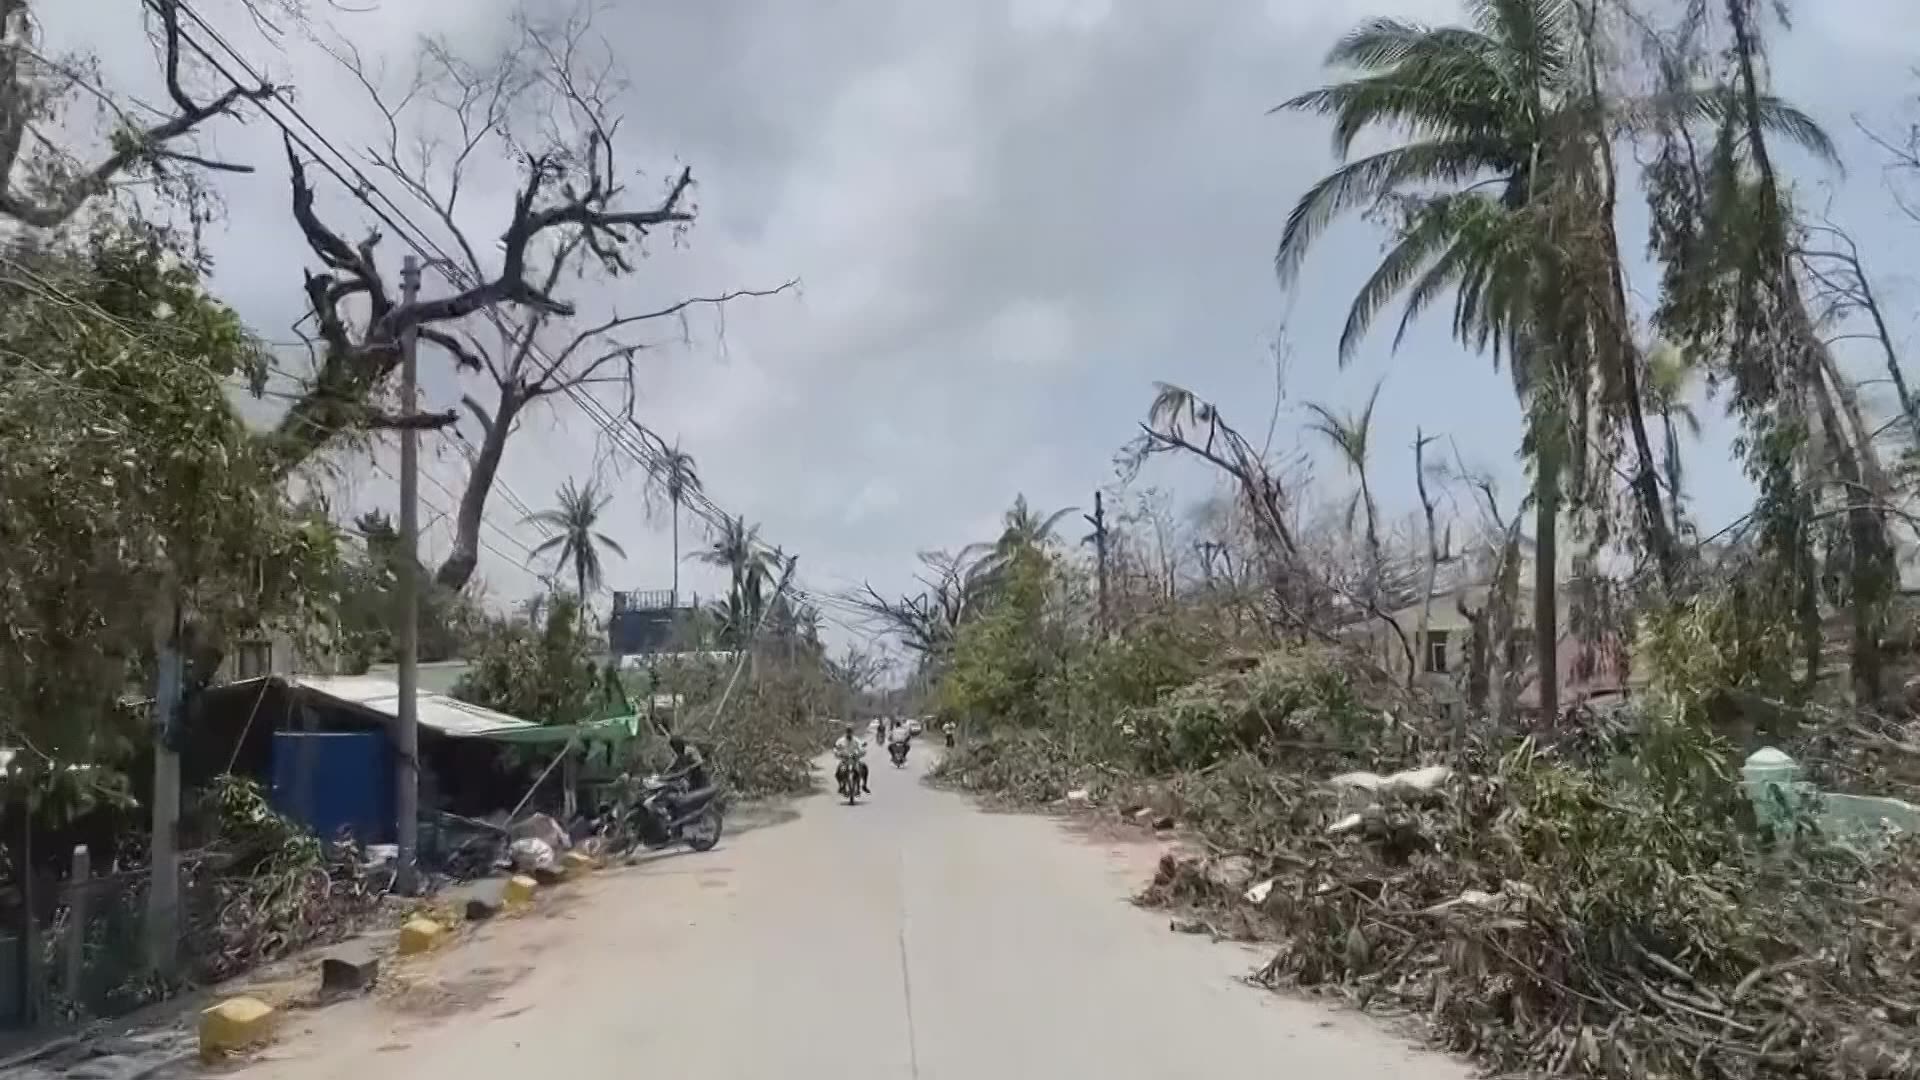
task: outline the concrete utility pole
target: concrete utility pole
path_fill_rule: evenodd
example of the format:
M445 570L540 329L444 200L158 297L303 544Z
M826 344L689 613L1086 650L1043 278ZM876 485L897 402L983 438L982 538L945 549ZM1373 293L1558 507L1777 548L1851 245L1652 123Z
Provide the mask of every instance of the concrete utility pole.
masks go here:
M396 788L397 892L410 896L417 892L418 761L417 684L418 560L418 431L410 423L402 425L399 529L402 551L398 575L399 607L398 709L393 741L396 761ZM402 414L408 420L416 407L417 383L417 332L409 328L402 338ZM407 255L402 263L402 305L416 302L420 286L420 266L415 256Z
M177 842L180 796L180 766L176 743L183 686L183 664L179 646L179 611L175 589L170 580L155 626L157 665L152 731L154 758L149 866L150 876L146 920L147 956L151 970L170 976L177 960L179 888Z

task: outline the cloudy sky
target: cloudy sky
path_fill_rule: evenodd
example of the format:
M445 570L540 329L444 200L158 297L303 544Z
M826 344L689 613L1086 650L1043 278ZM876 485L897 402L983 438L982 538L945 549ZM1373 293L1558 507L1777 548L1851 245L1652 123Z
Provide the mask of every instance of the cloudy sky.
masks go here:
M1376 423L1378 490L1391 511L1412 506L1411 441L1416 424L1454 439L1468 463L1493 470L1518 498L1518 414L1506 376L1448 342L1442 318L1414 333L1395 354L1383 332L1343 371L1333 353L1346 303L1380 252L1380 237L1359 223L1330 232L1290 294L1277 288L1269 264L1284 215L1304 188L1332 165L1324 123L1266 110L1326 78L1320 60L1337 35L1368 14L1455 20L1453 0L814 0L635 0L607 4L598 23L628 74L620 152L643 192L686 162L698 178L699 222L677 246L662 236L639 272L613 288L581 287L587 310L629 312L712 291L802 281L796 294L741 302L665 333L641 364L639 416L696 455L711 497L799 556L804 581L824 592L864 579L902 587L918 550L989 538L1016 492L1045 508L1088 503L1160 380L1180 382L1217 401L1245 427L1261 429L1274 402L1273 342L1283 325L1291 348L1280 442L1293 442L1300 400L1352 407L1384 376ZM1835 214L1862 234L1885 293L1912 312L1911 227L1892 214L1876 159L1851 119L1894 121L1911 93L1920 8L1908 0L1823 0L1776 46L1778 84L1833 131L1853 166L1844 177L1804 169L1803 189L1833 188ZM260 122L218 130L211 144L260 170L220 182L228 213L214 240L217 290L273 339L300 313L300 269L313 264L286 214L286 172L274 129ZM297 90L300 110L349 152L379 134L362 92L313 46L267 41L230 0L198 4L240 50ZM422 34L439 34L478 56L504 31L505 0L382 0L370 13L326 15L399 84ZM570 408L531 414L509 452L504 480L524 502L544 507L563 478L588 476L601 456L595 428ZM151 66L137 17L92 0L42 4L53 43L96 51L117 85L153 92ZM661 588L669 582L668 536L631 473L616 478L608 528L629 554L608 574L614 587ZM480 572L496 597L511 601L536 589L522 548L539 538L502 499L494 502ZM1746 501L1720 427L1696 455L1697 514L1710 525L1728 521ZM439 445L427 455L426 520L448 511L465 472L459 453ZM495 236L505 220L506 178L480 187L468 214L476 236ZM363 461L349 464L342 500L372 505L393 497L383 472ZM446 407L471 390L438 357L422 361L429 406ZM369 220L336 191L322 191L331 219L357 234ZM1169 471L1148 478L1199 496L1205 479ZM689 568L685 588L715 588L710 572Z

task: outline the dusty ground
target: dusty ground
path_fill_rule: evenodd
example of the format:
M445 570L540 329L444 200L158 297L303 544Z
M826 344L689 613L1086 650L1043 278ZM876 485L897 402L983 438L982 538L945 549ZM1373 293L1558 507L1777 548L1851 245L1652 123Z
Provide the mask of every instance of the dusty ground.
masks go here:
M356 1080L389 1075L425 1080L618 1076L899 1078L1281 1076L1460 1080L1465 1066L1409 1048L1361 1017L1246 988L1235 981L1257 958L1240 949L1166 931L1166 919L1126 903L1159 854L1140 840L1074 836L1049 819L977 812L963 798L919 785L920 759L903 772L878 762L871 799L851 808L824 795L802 803L795 821L731 835L710 854L672 854L561 889L531 914L487 924L452 950L392 969L379 996L293 1015L280 1045L230 1074L255 1080Z

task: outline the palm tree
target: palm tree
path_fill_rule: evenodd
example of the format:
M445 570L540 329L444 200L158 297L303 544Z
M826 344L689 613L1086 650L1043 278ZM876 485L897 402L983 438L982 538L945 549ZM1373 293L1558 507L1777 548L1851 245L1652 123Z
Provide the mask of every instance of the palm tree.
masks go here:
M728 569L730 582L729 596L716 607L738 646L742 644L758 621L764 601L764 585L773 578L780 567L779 553L766 547L759 539L759 525L747 526L742 516L725 520L719 534L708 548L696 555L702 562Z
M1307 428L1324 438L1341 456L1346 467L1358 477L1358 486L1347 508L1346 527L1350 535L1357 515L1364 510L1366 541L1369 555L1376 569L1380 566L1382 553L1377 527L1377 505L1372 494L1368 472L1372 420L1382 384L1376 383L1363 408L1356 414L1341 416L1322 404L1308 402L1305 407L1314 415Z
M655 481L666 496L671 508L673 564L672 585L672 606L677 608L680 560L679 523L681 506L688 495L701 493L703 486L694 457L680 448L677 441L672 447L663 447L657 456L653 474Z
M535 548L531 554L538 556L557 549L556 571L572 564L583 618L588 605L589 588L597 590L603 582L602 548L625 559L625 552L616 541L596 530L601 514L611 501L611 495L601 493L593 481L582 487L569 478L557 492L558 507L528 515L524 521L546 525L555 533Z
M969 578L979 587L991 589L1021 557L1041 550L1054 542L1054 534L1062 520L1079 510L1069 506L1045 516L1030 506L1023 494L1019 494L1011 508L1004 514L1002 534L990 544L982 543L972 545L961 552L962 558L978 558L969 572Z
M1307 191L1289 215L1275 258L1283 284L1296 276L1307 249L1338 214L1375 208L1398 212L1401 223L1393 244L1351 305L1339 347L1343 364L1387 302L1405 296L1396 345L1419 313L1451 292L1454 336L1473 347L1507 355L1527 416L1526 452L1533 459L1536 516L1535 655L1546 661L1557 654L1556 538L1563 477L1583 478L1588 395L1596 375L1626 418L1641 462L1634 486L1652 549L1664 560L1671 553L1642 412L1638 353L1627 338L1611 206L1614 187L1609 127L1634 115L1634 106L1600 101L1579 6L1562 0L1468 0L1471 27L1430 27L1385 17L1363 23L1334 46L1327 63L1358 69L1359 75L1292 98L1277 108L1332 116L1335 154L1345 160L1361 133L1378 128L1405 133L1409 142L1345 163ZM1724 116L1732 105L1725 91L1666 94L1660 105L1671 115ZM1768 99L1766 123L1803 139L1819 130L1801 114ZM1542 711L1558 709L1553 663L1540 663ZM1593 247L1569 252L1566 237L1580 237Z
M1557 165L1547 128L1567 100L1573 60L1564 6L1548 0L1479 0L1471 5L1473 28L1431 28L1394 19L1374 19L1351 32L1329 53L1328 64L1355 67L1364 74L1290 99L1279 109L1317 112L1335 118L1334 150L1344 160L1361 132L1380 126L1409 131L1414 141L1345 164L1309 189L1290 213L1275 257L1283 284L1295 277L1309 245L1338 213L1380 205L1399 207L1403 220L1394 244L1353 301L1339 345L1344 364L1382 307L1398 293L1407 295L1396 345L1418 313L1451 289L1455 297L1453 330L1464 343L1511 355L1517 390L1530 397L1528 445L1534 451L1537 525L1535 656L1556 656L1555 530L1559 505L1560 461L1548 452L1562 441L1542 428L1565 421L1565 412L1542 398L1563 383L1540 370L1550 361L1535 332L1534 304L1540 285L1529 226ZM1542 709L1557 710L1557 686L1551 661L1540 663Z

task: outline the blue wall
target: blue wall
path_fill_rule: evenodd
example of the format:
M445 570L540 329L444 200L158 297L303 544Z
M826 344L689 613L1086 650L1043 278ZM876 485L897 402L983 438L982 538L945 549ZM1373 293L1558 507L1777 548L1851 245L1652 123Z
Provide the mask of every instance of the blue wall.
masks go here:
M391 748L385 731L339 733L279 732L272 737L272 803L277 810L311 829L323 841L332 841L344 825L360 843L387 843L393 841L395 781Z

